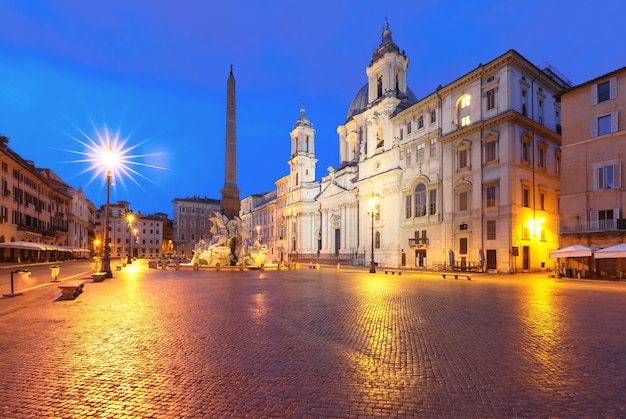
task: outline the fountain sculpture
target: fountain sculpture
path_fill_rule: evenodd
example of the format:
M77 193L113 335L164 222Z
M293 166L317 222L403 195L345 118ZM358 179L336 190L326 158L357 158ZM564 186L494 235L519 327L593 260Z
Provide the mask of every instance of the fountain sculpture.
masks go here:
M261 238L258 233L254 242L246 223L237 217L230 219L221 213L213 211L210 216L212 239L208 241L202 238L196 245L191 262L191 266L218 268L228 266L233 266L264 269L264 267L272 263L268 255L267 245L261 244Z

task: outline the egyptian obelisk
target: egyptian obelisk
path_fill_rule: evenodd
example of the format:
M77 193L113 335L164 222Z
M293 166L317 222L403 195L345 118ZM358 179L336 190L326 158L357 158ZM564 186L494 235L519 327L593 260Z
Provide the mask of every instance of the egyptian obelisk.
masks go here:
M226 137L225 160L225 181L223 189L221 191L222 196L221 203L221 213L229 218L238 217L240 210L240 192L237 186L236 177L236 106L235 79L233 73L233 67L231 64L230 73L227 83L227 99L226 122Z

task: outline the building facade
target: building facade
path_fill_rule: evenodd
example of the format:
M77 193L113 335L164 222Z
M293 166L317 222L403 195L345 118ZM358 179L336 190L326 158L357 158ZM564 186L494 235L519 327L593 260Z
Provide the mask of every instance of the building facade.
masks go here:
M561 105L554 96L571 84L551 67L539 69L513 49L418 100L407 84L409 57L394 43L388 24L365 72L366 81L349 106L345 122L337 127L339 142L339 165L330 169L319 182L315 182L315 130L302 109L300 118L291 134L290 174L278 181L276 197L278 244L290 260L318 258L347 263L364 264L371 260L382 266L438 269L455 265L474 266L494 272L534 271L547 268L549 252L558 248L558 198L559 194Z
M188 197L186 198L178 198L173 201L174 207L173 232L173 253L178 257L187 258L191 258L196 245L202 238L212 238L211 228L212 226L208 219L212 211L220 211L221 201L217 199L194 197Z
M625 180L622 167L626 161L625 153L626 132L623 128L626 124L626 68L622 68L564 91L561 95L563 113L561 197L559 230L561 247L578 244L598 248L603 248L626 242L626 223L625 219L626 199ZM614 276L617 270L624 271L624 259L596 259L596 266L586 267L599 276Z
M93 213L94 207L81 191L77 191L66 184L49 169L37 168L33 162L22 158L8 146L9 138L0 135L0 158L1 162L0 173L1 184L0 211L0 243L7 243L0 250L0 261L43 261L64 257L89 257L94 236ZM57 250L44 250L45 246L41 246L42 250L28 250L9 246L15 242L27 242L42 245L53 245Z
M163 234L167 221L167 215L159 213L153 215L143 214L139 211L135 212L130 209L130 203L125 201L118 201L109 205L109 214L108 221L110 252L111 257L127 258L129 254L137 258L161 258L165 254L163 250L168 248L166 242L164 246ZM97 245L96 250L96 255L103 256L105 239L104 228L106 205L103 205L96 214L96 227L95 236Z

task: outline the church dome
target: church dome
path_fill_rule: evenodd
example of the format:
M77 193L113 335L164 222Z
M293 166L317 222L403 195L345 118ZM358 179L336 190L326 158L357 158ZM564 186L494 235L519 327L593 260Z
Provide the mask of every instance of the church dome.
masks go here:
M385 55L390 53L399 55L406 58L404 51L401 52L399 47L393 42L391 31L387 22L381 35L381 41L378 47L372 56L370 65L380 60L384 59ZM369 97L368 90L368 84L365 84L356 94L351 103L347 113L346 121L348 121L356 115L364 112L371 104L367 102ZM397 91L392 95L401 100L398 109L402 110L416 103L417 99L414 93L407 86L405 95Z
M353 99L347 112L346 121L348 121L354 116L364 112L368 107L368 84L365 84L357 93ZM410 88L407 88L407 92L406 96L399 97L403 100L399 106L403 109L412 105L416 103L417 99L415 95Z

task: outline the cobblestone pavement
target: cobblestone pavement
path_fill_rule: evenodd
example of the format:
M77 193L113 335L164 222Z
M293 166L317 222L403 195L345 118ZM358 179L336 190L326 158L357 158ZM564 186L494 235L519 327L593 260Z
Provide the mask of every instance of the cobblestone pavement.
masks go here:
M62 301L56 284L31 290L18 297L0 299L0 418L73 418L338 417L625 417L626 413L626 284L556 279L544 275L473 276L471 281L448 279L429 274L392 275L333 269L286 271L177 271L148 270L146 263L134 263L100 284L87 279L83 293L76 300Z

